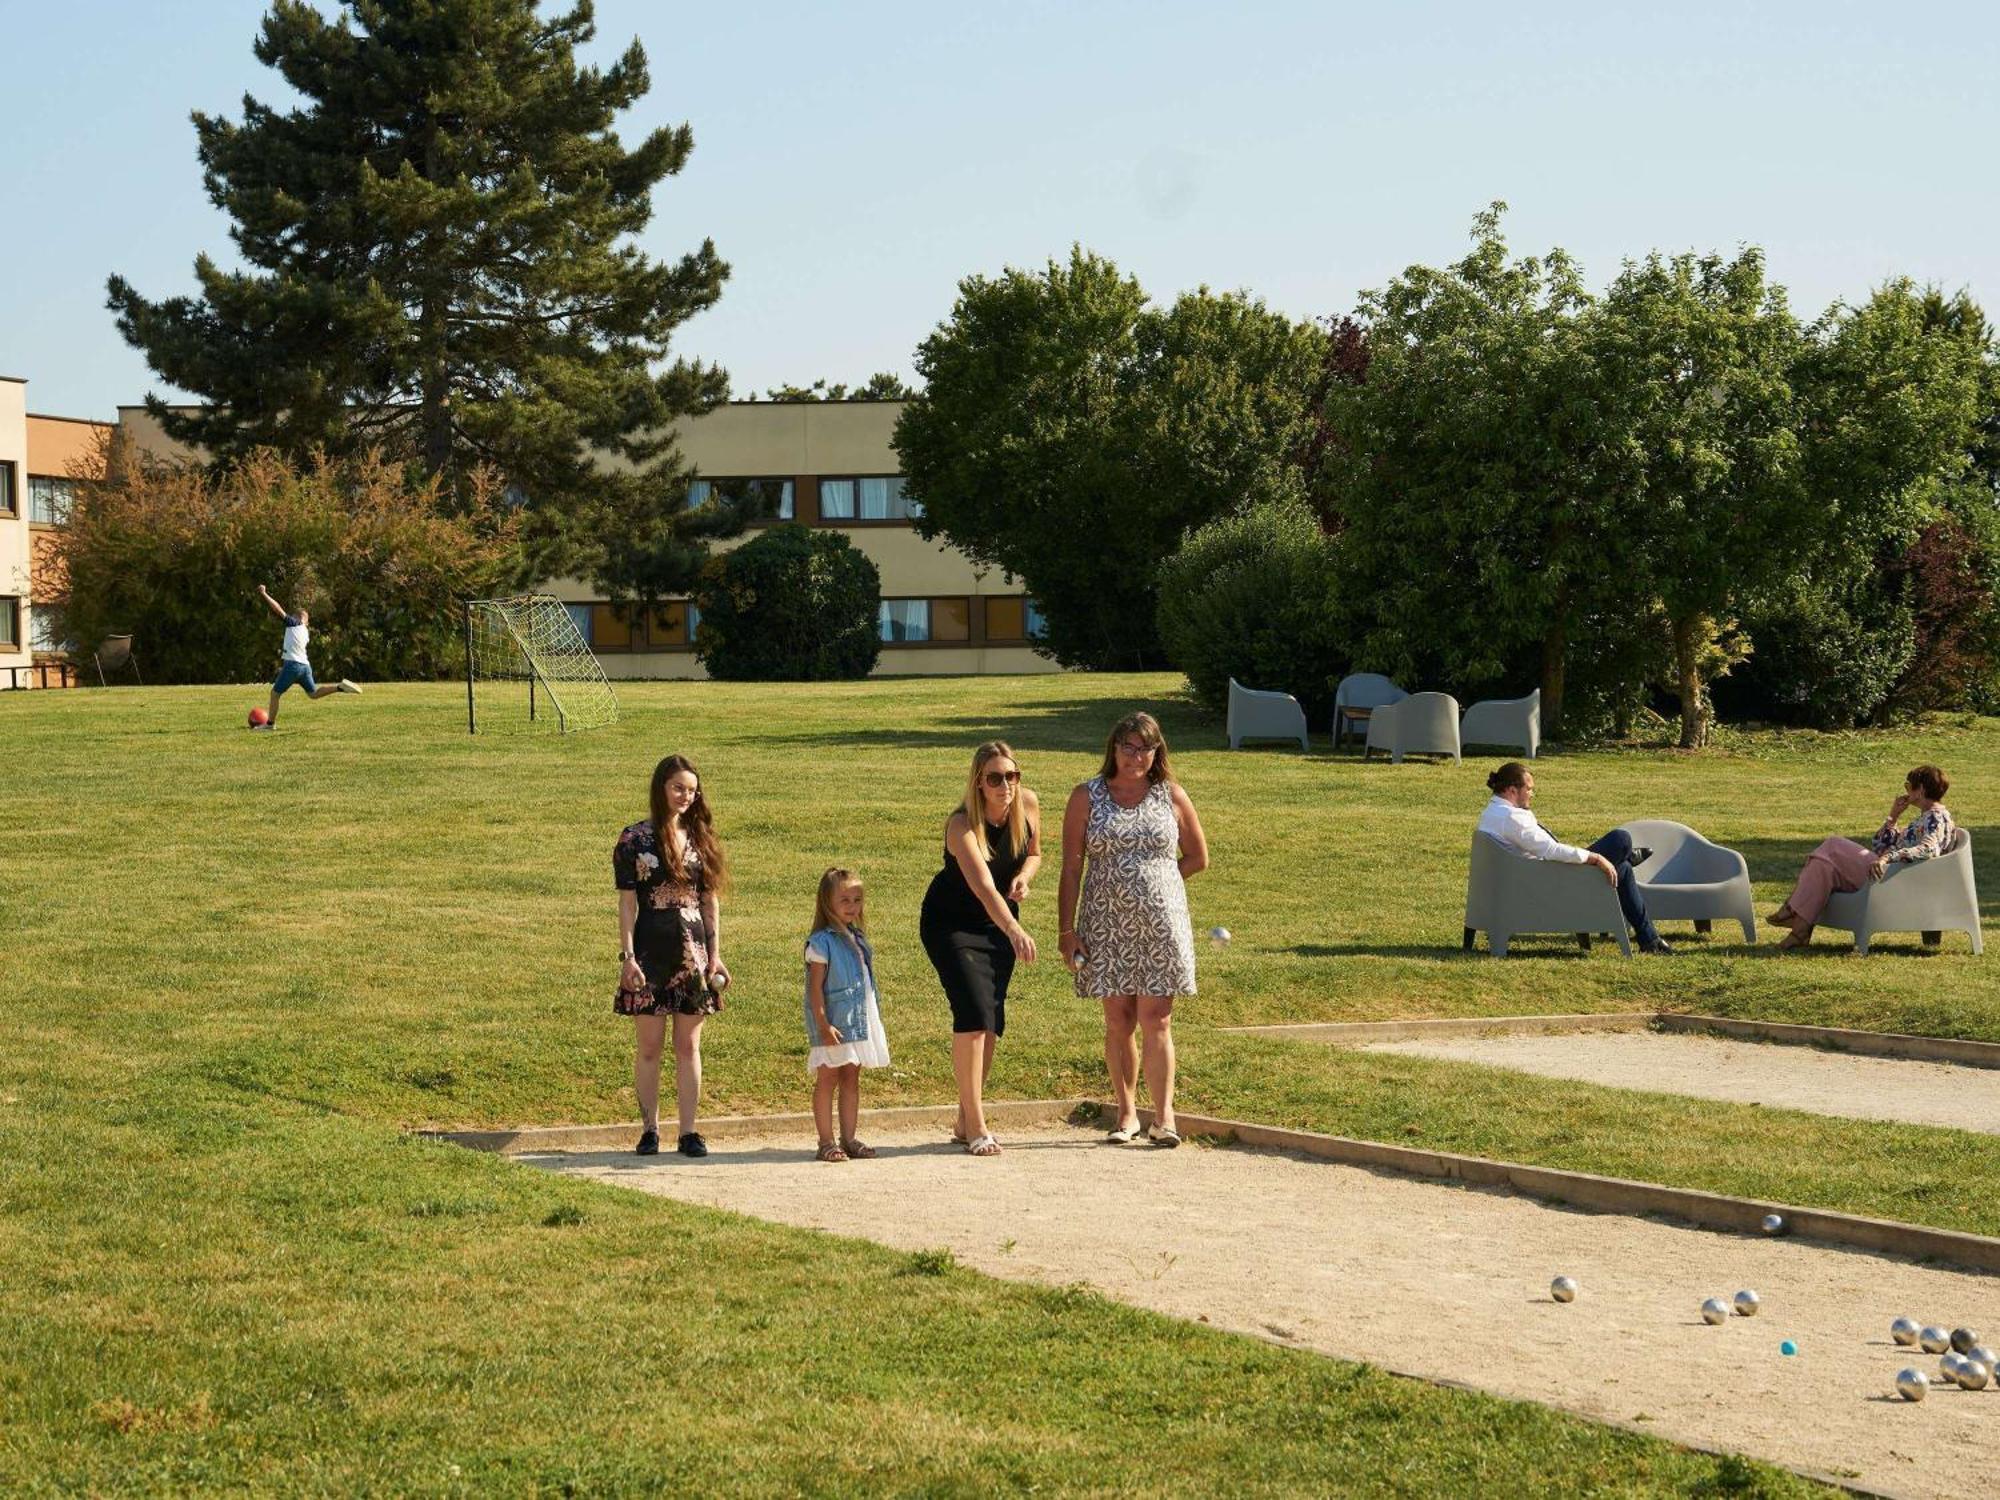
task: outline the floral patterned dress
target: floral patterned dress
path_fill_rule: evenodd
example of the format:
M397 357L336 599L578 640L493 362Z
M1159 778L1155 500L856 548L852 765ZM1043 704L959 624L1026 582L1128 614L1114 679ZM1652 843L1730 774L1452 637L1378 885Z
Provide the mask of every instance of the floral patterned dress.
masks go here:
M1178 826L1170 786L1164 781L1152 785L1138 807L1119 807L1100 776L1087 783L1089 810L1084 839L1086 867L1077 931L1085 956L1075 978L1076 993L1085 999L1124 995L1177 996L1196 993L1193 939L1185 885L1177 864Z
M618 989L613 1008L618 1015L714 1014L723 1006L707 982L708 938L700 904L706 885L698 850L686 849L683 872L675 874L665 861L655 826L647 819L623 829L613 850L615 887L636 892L638 908L633 938L635 956L648 982L639 990Z

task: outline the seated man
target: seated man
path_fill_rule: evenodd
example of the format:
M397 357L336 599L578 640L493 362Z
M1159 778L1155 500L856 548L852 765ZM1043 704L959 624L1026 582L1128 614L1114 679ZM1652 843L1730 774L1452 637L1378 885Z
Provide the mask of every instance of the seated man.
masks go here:
M1630 836L1621 829L1610 832L1587 849L1561 843L1542 827L1530 809L1535 787L1533 774L1520 762L1507 762L1488 776L1488 787L1494 794L1479 819L1478 830L1528 858L1594 865L1617 890L1621 909L1642 952L1665 955L1671 952L1650 921L1632 866L1645 861L1652 851L1634 848Z

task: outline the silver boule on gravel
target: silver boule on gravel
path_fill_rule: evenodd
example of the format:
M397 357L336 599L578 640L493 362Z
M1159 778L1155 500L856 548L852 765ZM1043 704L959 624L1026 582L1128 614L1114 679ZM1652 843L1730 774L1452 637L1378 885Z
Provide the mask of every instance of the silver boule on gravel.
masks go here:
M1953 1384L1958 1384L1959 1367L1964 1363L1963 1358L1954 1352L1946 1351L1940 1361L1940 1378Z
M1730 1315L1730 1305L1719 1297L1709 1297L1701 1305L1701 1315L1704 1321L1712 1326L1724 1323Z
M1919 1340L1920 1326L1915 1320L1907 1317L1897 1317L1889 1327L1893 1341L1900 1346L1915 1346Z
M1941 1354L1949 1345L1949 1336L1944 1330L1933 1325L1926 1325L1919 1332L1919 1345L1925 1353Z
M1989 1375L2000 1376L2000 1357L1990 1348L1982 1344L1974 1347L1965 1357L1975 1360L1987 1367Z
M1951 1348L1962 1356L1981 1343L1981 1336L1971 1329L1963 1326L1953 1329L1950 1335Z
M1991 1367L1970 1356L1962 1356L1955 1374L1955 1379L1961 1388L1968 1391L1976 1391L1984 1389L1992 1379Z
M1760 1309L1760 1298L1754 1290L1745 1289L1737 1291L1733 1300L1734 1309L1738 1315L1746 1317L1756 1316Z
M1774 1236L1783 1234L1787 1227L1786 1222L1782 1216L1776 1213L1772 1213L1764 1216L1761 1221L1761 1230L1765 1235Z
M1573 1302L1578 1292L1578 1282L1567 1274L1555 1277L1551 1284L1550 1293L1553 1299L1560 1303Z
M1928 1393L1930 1383L1928 1377L1922 1372L1913 1368L1906 1368L1899 1371L1895 1379L1895 1387L1899 1395L1907 1401L1922 1401Z

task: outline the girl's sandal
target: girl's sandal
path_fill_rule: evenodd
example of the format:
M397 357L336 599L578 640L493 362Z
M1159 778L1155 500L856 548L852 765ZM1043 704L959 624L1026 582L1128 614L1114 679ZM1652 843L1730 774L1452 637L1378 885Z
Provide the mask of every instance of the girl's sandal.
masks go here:
M847 1139L842 1142L842 1147L849 1159L874 1159L877 1155L876 1149L857 1139Z
M818 1149L816 1159L821 1162L833 1163L844 1162L849 1159L848 1154L836 1143L830 1141L821 1144Z
M973 1139L967 1143L966 1149L968 1154L977 1157L991 1157L1001 1153L1001 1147L991 1134L987 1133Z

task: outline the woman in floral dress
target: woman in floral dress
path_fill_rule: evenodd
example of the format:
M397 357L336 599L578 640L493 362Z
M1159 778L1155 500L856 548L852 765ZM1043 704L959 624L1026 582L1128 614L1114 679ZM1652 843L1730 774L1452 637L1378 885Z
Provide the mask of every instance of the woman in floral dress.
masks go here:
M1109 1140L1129 1143L1138 1133L1136 1090L1143 1048L1144 1076L1155 1106L1154 1143L1164 1146L1179 1145L1173 1099L1176 1058L1170 1026L1174 998L1196 993L1192 932L1184 881L1208 866L1207 842L1193 804L1171 773L1164 736L1153 716L1142 712L1123 717L1112 729L1099 775L1073 789L1065 811L1059 904L1061 955L1074 972L1077 995L1102 1001L1106 1023L1105 1055L1118 1115Z
M1945 853L1952 841L1956 824L1942 800L1950 783L1940 768L1924 764L1909 771L1903 793L1894 799L1887 818L1875 833L1869 847L1839 836L1823 841L1808 858L1788 899L1768 920L1773 924L1791 929L1778 947L1793 950L1807 945L1832 891L1858 891L1864 882L1883 879L1892 864L1921 861ZM1906 811L1917 814L1907 826L1898 827Z
M706 1018L722 1009L722 993L731 978L721 959L718 898L725 885L726 867L698 773L687 757L671 754L657 764L650 782L650 817L626 827L612 852L618 900L620 980L614 1003L615 1013L634 1017L636 1041L634 1083L644 1123L637 1154L658 1153L658 1098L662 1056L670 1021L675 1054L679 1152L690 1157L706 1156L709 1148L694 1128L701 1084L700 1035Z

